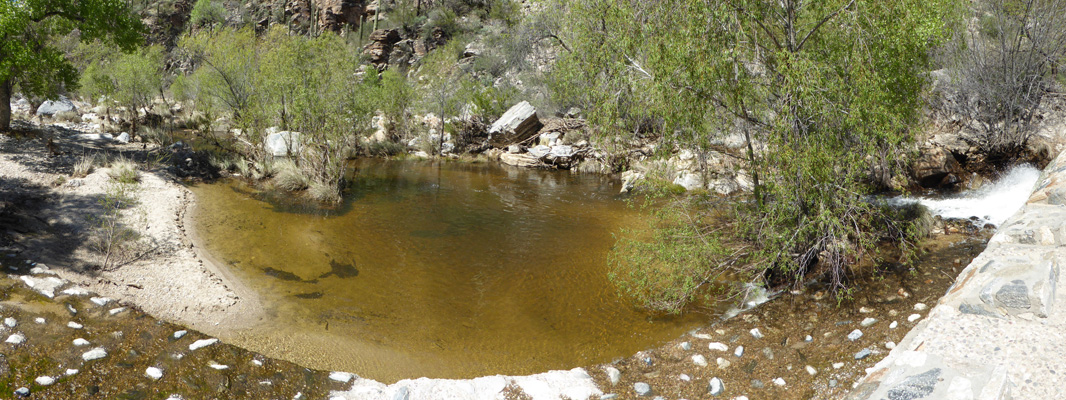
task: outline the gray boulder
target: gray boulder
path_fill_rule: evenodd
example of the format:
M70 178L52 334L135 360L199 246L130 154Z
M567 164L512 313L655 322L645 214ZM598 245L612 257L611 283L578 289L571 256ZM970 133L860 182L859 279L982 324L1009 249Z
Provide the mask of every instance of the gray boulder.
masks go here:
M71 100L65 97L61 97L57 100L49 100L44 102L36 111L36 115L41 116L53 116L61 112L76 111L76 108Z
M495 122L489 127L489 143L494 146L498 147L502 147L527 140L537 134L543 125L538 117L535 109L529 102L524 101L512 107L506 112Z
M300 137L300 133L296 132L282 131L269 134L264 142L264 146L266 151L275 157L285 157L299 153L301 148Z

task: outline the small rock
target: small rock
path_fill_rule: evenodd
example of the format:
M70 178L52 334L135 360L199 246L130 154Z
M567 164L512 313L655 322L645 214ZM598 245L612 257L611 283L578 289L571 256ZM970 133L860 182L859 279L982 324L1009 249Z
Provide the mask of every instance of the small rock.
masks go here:
M5 342L10 344L14 344L16 345L24 343L26 341L26 337L20 333L16 333L11 335L7 338Z
M770 348L768 347L767 347L762 349L762 353L764 357L770 360L774 359L774 354Z
M708 344L708 348L711 350L718 351L728 351L728 346L722 343L718 342L713 342Z
M15 395L21 397L28 397L31 393L29 389L25 387L21 387L13 392Z
M749 400L749 398L743 395L742 395L732 399L735 400Z
M217 370L224 370L230 368L228 367L230 366L226 365L219 364L213 361L209 363L209 367L210 367Z
M84 361L90 361L100 359L106 357L107 353L105 349L101 347L97 347L87 352L83 353L82 357Z
M722 393L724 386L722 380L717 377L713 377L709 382L709 386L708 391L712 396L716 396Z
M71 328L72 329L82 329L83 327L83 325L79 323L73 321L69 321L71 322L68 322L67 327Z
M878 322L878 320L874 318L869 317L860 322L861 327L868 327Z
M157 380L161 378L164 372L159 368L153 367L148 367L145 371L145 376L153 380Z
M782 386L780 387L786 386L786 383L783 378L778 377L773 380L772 383L777 386Z
M744 352L744 347L742 346L737 346L737 347L734 352L734 355L739 358L740 357L742 357Z
M898 326L898 322L896 321L894 321L889 324L889 329L894 329Z
M706 359L703 355L697 354L692 356L692 360L694 364L700 367L705 367L709 364L708 363Z
M48 386L52 385L55 381L55 379L49 376L40 376L35 379L35 382L39 385L44 386Z
M804 367L805 368L808 374L812 376L816 375L818 371L812 366L808 365Z
M69 304L67 304L67 308L69 312L73 315L75 315L77 314L77 310L72 306Z
M691 343L686 341L687 342L681 342L679 346L682 350L687 351L691 350L692 346L691 347Z
M813 342L813 337L810 335L806 335L804 339L805 342Z
M124 307L119 307L117 308L116 308L109 310L109 314L111 315L115 315L125 311L127 309Z
M897 316L899 312L898 311L893 309L894 310L889 310L888 313L889 316L893 317Z
M77 369L66 369L65 374L67 376L71 376L75 375L80 371Z
M872 352L868 349L864 348L855 354L854 358L857 360L860 360L865 358L872 354Z
M855 341L862 337L863 333L859 329L855 329L847 335L847 339L850 341Z
M611 393L609 394L604 394L600 396L600 399L603 400L613 400L618 398L618 395L616 394Z
M193 343L189 345L189 350L191 351L199 349L208 346L212 345L218 342L218 338L213 338L207 339L198 340Z
M262 366L263 364L263 362L257 359L253 359L252 361L251 359L251 363L256 366Z
M642 382L638 382L634 384L634 391L640 396L647 396L651 394L651 388L649 384Z
M179 339L186 335L188 331L184 330L180 330L173 333L173 338L175 339Z
M838 363L833 363L832 366L834 369L838 369L842 368L845 364L842 362L836 362Z
M828 384L830 388L833 388L837 387L838 383L839 382L835 379L830 379L828 383Z
M760 339L764 337L764 336L758 328L754 328L750 330L750 334L756 339Z
M4 319L4 325L9 326L7 327L13 328L17 325L17 321L13 318L9 317L5 318Z
M73 340L73 345L76 346L86 346L90 344L90 342L83 338L77 338Z
M348 383L354 377L351 373L336 371L330 373L329 378L332 380L344 383Z
M763 389L765 386L764 382L758 379L752 379L751 383L751 387L755 389Z
M698 333L692 333L691 336L698 339L707 340L711 340L712 336L708 334Z
M88 291L86 289L78 287L71 287L60 292L63 294L71 296L83 296L88 295Z
M896 344L894 342L890 341L885 344L885 347L890 350L895 348L896 346Z
M691 377L688 375L683 373L679 375L679 379L686 382L691 381Z
M914 310L917 311L923 311L927 309L928 307L926 304L922 303L916 303L913 307Z
M725 369L731 366L731 362L728 360L720 357L716 359L717 368L721 369Z
M46 324L46 319L44 318L38 317L34 320L36 324L42 324L40 325Z
M870 308L866 307L861 307L859 311L861 313L870 313L874 312L874 310Z
M908 322L913 322L923 317L919 314L912 314L907 318Z
M111 301L111 299L104 297L92 297L91 296L90 301L99 306L103 306L107 304L107 303Z
M605 371L608 377L608 378L612 385L616 385L620 381L621 373L619 370L613 367L605 367Z

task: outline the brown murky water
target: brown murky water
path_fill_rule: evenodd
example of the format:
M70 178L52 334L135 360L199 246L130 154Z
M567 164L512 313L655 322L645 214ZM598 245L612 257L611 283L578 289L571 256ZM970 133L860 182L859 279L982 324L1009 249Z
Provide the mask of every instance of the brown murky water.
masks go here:
M606 278L606 257L618 230L638 217L617 194L619 188L600 176L516 169L494 165L397 161L367 161L356 166L347 200L337 211L303 209L283 195L257 192L236 182L192 187L199 201L196 226L208 250L260 293L273 315L266 328L226 340L265 354L321 369L345 370L386 382L422 376L460 378L494 374L524 374L609 361L663 343L713 319L696 313L680 318L654 319L622 301Z

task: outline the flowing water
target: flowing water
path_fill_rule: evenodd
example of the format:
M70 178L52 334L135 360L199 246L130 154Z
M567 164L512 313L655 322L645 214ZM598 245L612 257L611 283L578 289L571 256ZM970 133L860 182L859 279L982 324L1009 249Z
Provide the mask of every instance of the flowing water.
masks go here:
M992 183L987 184L977 189L946 197L922 197L900 198L895 200L906 203L917 202L925 206L935 215L950 219L968 219L974 217L983 222L992 224L997 226L1003 223L1023 205L1031 193L1041 171L1030 165L1026 164L1014 167L1001 176Z
M351 177L353 186L342 205L334 211L309 210L283 195L257 192L236 181L193 187L199 204L195 225L207 249L259 293L272 315L265 327L225 340L262 353L320 369L350 371L366 377L387 381L423 376L457 378L496 374L524 374L610 361L667 341L713 318L699 313L676 318L652 318L621 300L607 278L607 256L619 228L635 223L638 217L618 194L618 186L599 176L528 170L481 164L379 161L358 163Z

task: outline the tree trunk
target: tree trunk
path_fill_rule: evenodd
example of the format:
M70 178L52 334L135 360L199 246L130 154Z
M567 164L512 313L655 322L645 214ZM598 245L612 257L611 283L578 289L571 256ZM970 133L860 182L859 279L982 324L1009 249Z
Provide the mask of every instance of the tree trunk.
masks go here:
M10 100L12 95L11 90L12 87L10 79L0 82L0 109L0 132L5 132L10 130L11 112Z

